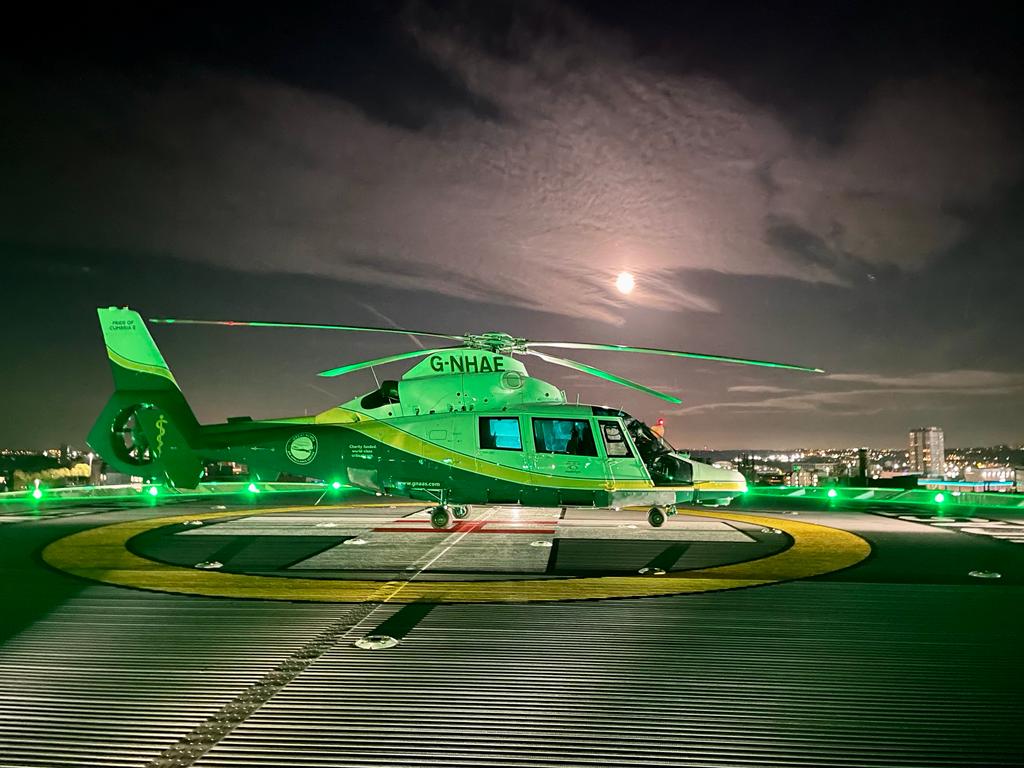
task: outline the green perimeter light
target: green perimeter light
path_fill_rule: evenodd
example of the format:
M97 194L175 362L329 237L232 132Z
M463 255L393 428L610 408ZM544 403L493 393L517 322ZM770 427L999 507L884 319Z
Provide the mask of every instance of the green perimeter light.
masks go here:
M256 485L255 483L250 482L247 489L249 493L257 494L260 493L260 489Z
M829 498L834 498L838 496L837 492L834 488L830 488L827 493L827 494Z

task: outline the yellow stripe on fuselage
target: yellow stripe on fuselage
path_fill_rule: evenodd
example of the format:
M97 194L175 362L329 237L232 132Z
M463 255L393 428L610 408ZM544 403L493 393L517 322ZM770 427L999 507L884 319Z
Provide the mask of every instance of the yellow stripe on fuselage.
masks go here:
M617 481L602 479L547 475L503 465L480 458L460 453L424 439L384 421L338 406L311 418L305 423L335 424L351 429L392 448L465 471L521 485L600 491L633 490L648 490L656 487L650 482L645 480Z
M731 491L742 492L746 490L746 486L745 482L733 481L702 481L695 483L694 487L699 490L718 491Z

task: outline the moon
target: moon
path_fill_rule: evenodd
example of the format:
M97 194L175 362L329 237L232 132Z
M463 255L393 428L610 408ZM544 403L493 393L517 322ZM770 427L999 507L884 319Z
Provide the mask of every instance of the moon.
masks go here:
M629 272L623 271L618 274L615 284L620 293L625 294L629 294L634 290L635 282L633 275Z

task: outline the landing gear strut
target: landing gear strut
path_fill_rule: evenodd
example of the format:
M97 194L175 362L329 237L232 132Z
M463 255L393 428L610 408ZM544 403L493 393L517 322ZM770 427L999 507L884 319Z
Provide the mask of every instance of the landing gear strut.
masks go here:
M664 524L666 517L665 513L660 507L652 507L648 514L648 521L651 526L656 528L660 527Z
M453 516L457 519L464 519L468 516L469 512L469 508L465 506L452 506L452 512Z

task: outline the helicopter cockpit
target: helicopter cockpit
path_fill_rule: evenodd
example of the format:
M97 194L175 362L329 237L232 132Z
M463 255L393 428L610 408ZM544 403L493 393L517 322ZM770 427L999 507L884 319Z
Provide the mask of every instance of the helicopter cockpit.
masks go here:
M624 411L597 406L593 406L593 412L599 416L615 416L621 418L636 448L641 459L647 468L655 485L675 485L693 483L693 467L690 459L685 458L663 437L656 434L648 425Z

